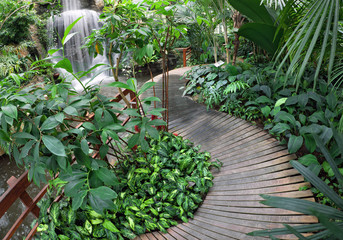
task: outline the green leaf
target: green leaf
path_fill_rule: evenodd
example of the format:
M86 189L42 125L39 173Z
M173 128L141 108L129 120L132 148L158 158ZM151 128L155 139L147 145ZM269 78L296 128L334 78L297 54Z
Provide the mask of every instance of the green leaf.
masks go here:
M333 92L330 93L330 94L326 96L326 101L327 99L328 106L331 111L335 111L336 110L337 102L337 98Z
M290 154L297 152L301 147L303 143L303 137L301 136L290 135L292 136L289 138L288 145L288 149L289 153L292 153Z
M313 137L311 136L313 135L307 134L303 135L303 136L305 140L305 145L307 149L310 153L312 153L316 150L317 146L315 141Z
M76 210L80 208L84 200L87 195L87 191L80 191L79 193L75 195L72 199L72 210L76 211Z
M123 113L128 115L131 116L140 117L142 116L138 113L138 109L125 109L127 110L123 110Z
M291 123L294 126L296 126L296 121L293 115L289 113L284 111L281 111L276 114L276 118L277 118L283 121Z
M262 199L263 198L267 200L261 201L262 204L274 207L302 213L309 215L312 215L314 209L320 213L326 214L328 216L333 219L343 219L343 214L340 210L327 206L315 202L311 202L307 200L281 197L270 196L266 195L261 195Z
M16 107L14 105L10 104L6 105L1 107L1 108L5 115L7 115L9 117L17 120L18 116L18 112Z
M318 165L320 165L316 157L317 156L315 156L311 154L306 154L308 155L305 155L298 159L299 163L300 163L306 166L309 166L313 164Z
M157 102L161 102L161 100L157 97L149 97L145 98L141 101L144 102L151 102L156 101Z
M96 128L93 123L89 122L84 122L82 125L83 127L89 130L96 131Z
M55 116L50 116L52 117L47 118L43 123L40 129L41 131L50 130L56 128L60 123L56 120Z
M73 73L73 68L71 63L69 59L65 58L63 59L57 63L55 64L54 68L61 68L65 70L70 73Z
M289 125L285 123L277 123L270 131L272 132L270 133L278 134L278 135L286 131L291 129Z
M127 89L133 91L135 90L133 89L131 89L127 84L120 82L113 82L107 85L109 87L114 87Z
M330 154L328 150L324 145L318 136L314 134L313 136L317 144L317 145L323 154L325 158L329 163L336 177L341 188L343 188L343 176L340 172L335 161Z
M116 226L110 221L107 219L105 219L103 224L104 228L105 228L114 233L118 233L120 232Z
M117 198L117 193L110 188L105 186L103 186L93 189L90 190L90 193L95 196L99 198L107 200L108 199L112 200L116 198Z
M276 102L275 107L278 107L284 104L286 103L284 102L286 102L288 98L282 98L280 99Z
M343 199L338 195L323 181L312 172L308 169L296 161L291 161L291 165L299 171L304 177L322 193L336 204L339 208L343 208Z
M63 110L66 114L73 116L78 116L78 111L76 110L77 109L71 106L69 106L67 107Z
M87 140L83 139L82 139L80 144L81 146L81 150L82 150L84 154L88 155L89 153L89 146Z
M130 149L134 147L134 146L138 144L139 140L140 134L134 134L130 139L128 142L128 148L130 148Z
M262 23L246 23L238 30L238 34L252 41L268 52L273 56L276 52L278 48L281 39L282 33L282 31L279 31L276 37L275 36L277 32L277 27L275 26Z
M155 128L150 126L146 126L147 131L150 136L155 139L159 139L159 133Z
M266 117L268 117L271 111L271 108L268 106L266 106L262 108L261 109L262 114Z
M165 126L166 124L166 122L160 119L156 119L151 121L150 120L149 125L154 126Z
M15 139L28 139L37 140L35 139L37 138L32 135L28 133L24 132L18 132L16 133L11 136Z
M43 135L42 140L44 144L50 152L58 156L66 157L65 149L61 141L56 138L52 136L47 135Z
M274 22L271 16L264 5L260 3L260 0L228 0L228 1L233 7L244 15L251 19L255 22L260 23L264 23L270 25L274 25Z
M67 36L68 38L69 33L78 21L84 17L82 16L81 16L72 23L65 29L64 36L61 41L62 43L62 45L64 45L66 41Z
M258 97L255 101L258 103L264 104L265 103L271 103L272 102L271 99L265 96L262 96Z
M139 96L147 90L156 84L155 82L148 82L144 84L139 91L137 95Z

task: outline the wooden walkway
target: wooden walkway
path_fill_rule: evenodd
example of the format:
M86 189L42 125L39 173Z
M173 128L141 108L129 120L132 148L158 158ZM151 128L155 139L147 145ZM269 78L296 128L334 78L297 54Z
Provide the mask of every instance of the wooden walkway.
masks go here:
M183 68L170 71L169 103L170 113L170 130L192 141L197 145L201 145L203 150L209 151L214 159L219 159L224 164L220 171L214 174L214 184L201 207L197 211L193 220L168 229L168 234L157 232L149 233L136 238L141 240L184 239L200 239L204 240L211 239L267 239L265 238L248 236L245 234L255 230L283 227L283 223L294 225L317 222L314 217L303 215L299 213L268 207L259 203L263 199L258 195L266 194L285 197L300 198L314 201L311 190L297 191L300 187L309 186L298 172L290 166L289 161L295 159L295 155L289 155L285 146L280 146L277 140L265 131L241 119L219 112L212 110L207 111L205 106L195 103L186 97L182 97L183 89L179 89L186 84L184 80L179 80L183 73L191 68ZM156 88L158 96L162 90L159 83ZM161 76L157 76L154 80L161 84ZM293 238L292 236L283 236L284 239ZM152 91L147 94L152 95Z

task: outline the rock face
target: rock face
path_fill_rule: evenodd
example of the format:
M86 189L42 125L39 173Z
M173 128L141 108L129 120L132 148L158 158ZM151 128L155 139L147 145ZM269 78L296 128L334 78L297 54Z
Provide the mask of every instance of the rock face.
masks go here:
M81 7L84 9L89 9L97 11L101 11L103 9L104 5L104 1L102 0L80 0L81 4Z

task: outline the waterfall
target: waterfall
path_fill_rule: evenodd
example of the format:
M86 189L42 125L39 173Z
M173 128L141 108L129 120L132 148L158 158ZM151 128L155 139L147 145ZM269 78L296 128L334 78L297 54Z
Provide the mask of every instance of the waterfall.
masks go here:
M63 37L64 32L67 27L82 15L83 17L73 28L70 33L78 32L65 44L64 49L65 57L69 59L72 63L74 72L85 71L96 64L101 63L107 64L108 62L107 57L99 55L96 59L89 55L87 48L81 49L81 47L84 43L86 37L90 35L92 31L101 27L99 20L99 15L96 11L85 9L81 9L81 5L80 0L62 0L63 6L63 11L60 15L52 17L48 26L53 32L58 34L57 43L55 43L55 47L60 48L62 45L59 39ZM89 84L95 85L98 84L102 81L105 80L109 81L109 72L100 75ZM81 85L75 80L71 82L73 86L78 92L82 91ZM82 79L82 83L87 83L90 79ZM55 54L55 56L62 55L62 51Z

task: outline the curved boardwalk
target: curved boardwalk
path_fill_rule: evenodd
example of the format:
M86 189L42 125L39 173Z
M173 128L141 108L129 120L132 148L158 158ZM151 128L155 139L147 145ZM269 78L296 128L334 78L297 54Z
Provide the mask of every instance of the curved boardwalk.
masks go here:
M172 239L252 239L266 239L266 238L246 236L246 233L256 230L283 227L283 223L294 225L316 222L316 218L289 211L268 207L259 203L263 199L258 195L265 194L287 197L308 199L314 201L311 191L298 191L299 187L309 186L298 172L289 164L290 160L295 159L295 155L289 155L287 149L265 131L241 119L219 112L212 110L207 111L205 106L195 103L186 97L182 97L182 92L179 88L185 85L185 80L178 80L189 67L170 71L170 91L169 95L170 121L170 131L175 132L201 146L203 150L209 151L214 159L218 159L224 163L220 171L215 173L214 184L201 207L197 211L193 220L168 229L168 234L157 232L146 234L136 238L141 240ZM161 82L161 76L157 76L154 81ZM157 95L161 92L159 83L157 87ZM282 238L295 238L291 236L283 236Z

